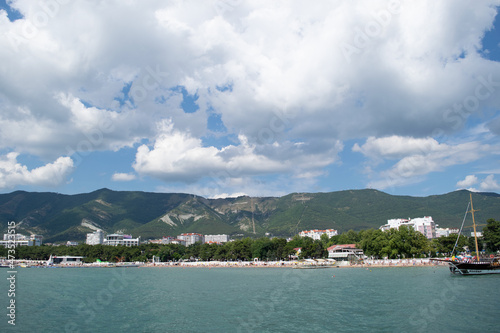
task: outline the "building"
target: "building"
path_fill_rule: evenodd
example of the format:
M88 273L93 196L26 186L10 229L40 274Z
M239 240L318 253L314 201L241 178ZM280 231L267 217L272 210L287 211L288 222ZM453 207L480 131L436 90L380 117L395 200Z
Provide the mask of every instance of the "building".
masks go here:
M55 264L64 265L68 265L72 266L77 265L81 265L82 263L82 259L85 257L79 256L52 256L48 259L50 260L46 263L49 265Z
M229 235L223 234L219 235L205 235L204 238L204 242L207 243L215 243L220 244L224 243L229 242Z
M136 246L140 245L140 237L134 239L131 235L115 234L109 234L104 241L104 245L116 246L121 245L130 247L131 246Z
M194 233L184 233L180 235L177 238L186 242L186 246L189 246L197 242L199 242L203 243L204 241L204 237L202 234Z
M355 244L341 244L337 245L334 245L328 248L328 258L334 259L337 261L358 261L363 259L364 254L362 249L357 249Z
M292 249L296 252L294 254L290 255L290 258L293 259L298 259L302 251L302 248L300 247L299 247Z
M161 239L153 240L148 241L151 243L162 244L175 244L186 245L186 242L183 240L175 238L170 236L166 236Z
M326 229L322 230L314 229L313 230L309 230L301 231L298 236L305 237L309 237L315 240L319 240L320 239L321 235L325 234L330 238L333 236L339 235L338 234L337 230L333 229Z
M425 217L410 219L390 219L386 222L389 222L379 228L383 231L387 231L393 228L398 230L400 226L405 225L410 227L417 231L421 232L426 238L431 239L436 238L436 234L435 223L430 215Z
M86 242L86 244L90 245L94 245L103 244L104 242L104 233L103 231L99 229L100 230L95 231L92 233L87 233Z
M66 246L78 246L79 244L78 242L74 241L67 241Z
M8 247L9 246L15 242L15 246L41 246L43 237L40 235L30 235L29 237L21 234L4 234L3 238L4 239L0 241L0 246Z
M459 229L457 228L436 228L436 237L440 238L438 237L444 236L446 237L452 234L457 234L459 233Z

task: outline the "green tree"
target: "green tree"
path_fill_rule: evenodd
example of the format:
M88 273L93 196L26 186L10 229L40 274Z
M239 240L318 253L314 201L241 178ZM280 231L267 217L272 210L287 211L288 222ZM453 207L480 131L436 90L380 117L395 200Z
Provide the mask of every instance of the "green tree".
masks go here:
M489 219L487 220L487 224L488 225L483 228L483 238L485 243L486 243L488 250L492 251L496 251L500 250L500 222L493 219Z
M432 240L430 245L433 252L446 255L450 255L457 240L458 235L452 234L448 236L442 236L438 238ZM469 241L467 237L461 234L458 240L457 246L455 252L459 252L463 251L464 246L467 246Z

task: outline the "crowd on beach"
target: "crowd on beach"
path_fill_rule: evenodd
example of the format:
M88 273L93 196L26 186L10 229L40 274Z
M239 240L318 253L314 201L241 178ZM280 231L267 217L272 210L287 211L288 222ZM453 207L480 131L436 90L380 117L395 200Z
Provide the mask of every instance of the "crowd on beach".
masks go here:
M402 267L447 265L443 262L432 261L428 259L366 259L359 261L338 261L316 260L264 261L257 260L253 261L182 261L160 262L153 262L145 263L141 262L129 263L109 263L105 262L83 263L79 263L75 265L61 264L50 266L57 267L125 267L129 266L138 267L275 267L286 267L290 268L299 267L344 267ZM40 261L20 260L16 262L16 266L27 267L34 267L47 266L46 261Z
M295 260L293 261L204 261L182 262L150 263L144 266L155 267L287 267L291 268L300 266L319 267L329 266L330 267L402 267L425 266L432 266L443 265L443 263L430 261L429 259L369 259L364 261L352 262L347 261L327 262L307 262Z

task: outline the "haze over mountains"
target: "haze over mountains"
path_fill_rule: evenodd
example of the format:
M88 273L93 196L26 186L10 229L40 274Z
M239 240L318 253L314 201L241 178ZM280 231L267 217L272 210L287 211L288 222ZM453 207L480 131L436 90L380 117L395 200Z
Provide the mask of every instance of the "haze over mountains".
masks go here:
M173 193L154 193L130 191L114 191L107 189L101 189L90 193L67 195L47 192L43 193L18 191L0 195L0 218L5 232L8 221L17 221L17 233L34 233L44 235L44 242L83 241L87 233L99 228L107 232L123 232L146 239L177 235L184 232L196 232L204 234L229 234L233 236L261 236L267 233L283 237L292 236L303 230L317 228L333 228L341 232L373 228L377 228L391 218L431 216L440 227L460 227L469 199L469 192L465 190L425 197L395 196L371 189L353 190L325 193L294 193L281 197L243 197L220 199L207 199L196 195ZM500 219L500 195L495 193L473 193L474 207L480 210L476 215L480 224L491 218Z

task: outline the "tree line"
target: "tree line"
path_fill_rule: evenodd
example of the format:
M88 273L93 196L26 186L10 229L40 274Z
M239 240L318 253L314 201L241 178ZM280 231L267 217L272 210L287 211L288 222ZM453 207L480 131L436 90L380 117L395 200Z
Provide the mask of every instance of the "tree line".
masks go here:
M398 229L391 229L387 231L376 229L362 230L358 232L351 230L330 238L325 234L318 240L314 240L308 237L301 237L297 235L288 241L283 238L261 238L255 239L245 238L222 244L208 244L196 243L187 247L182 245L174 244L143 244L131 247L81 244L76 246L20 246L16 248L16 258L20 259L43 260L48 260L51 255L60 256L64 255L83 256L86 262L93 262L97 260L113 262L148 261L155 257L163 262L185 260L201 260L205 261L216 260L227 261L252 260L256 258L263 260L288 260L297 254L296 248L301 248L300 258L328 258L327 248L333 245L344 244L353 244L362 249L367 256L377 258L418 258L450 255L457 239L457 235L443 236L429 241L423 234L407 226L402 226ZM485 248L489 253L500 251L500 222L490 218L483 230L483 236L478 243L481 251ZM474 238L460 235L457 244L457 252L462 252L466 249L475 252ZM8 248L0 247L0 257L7 257Z

